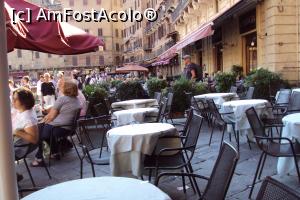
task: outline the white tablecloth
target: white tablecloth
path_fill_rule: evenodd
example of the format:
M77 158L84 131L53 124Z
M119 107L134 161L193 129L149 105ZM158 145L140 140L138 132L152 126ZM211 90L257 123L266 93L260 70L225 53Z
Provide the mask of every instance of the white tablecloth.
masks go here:
M110 164L111 172L113 176L133 176L139 177L141 174L143 166L143 155L151 155L153 152L157 143L159 137L167 135L174 135L178 134L176 129L173 125L169 124L161 123L146 123L144 124L136 124L119 127L110 130L107 134L107 138L109 147L111 151ZM168 140L167 144L160 144L159 146L163 145L165 147L177 147L180 145L180 141L176 140Z
M116 126L120 126L127 125L133 123L141 123L145 122L145 116L156 116L158 113L158 108L137 108L135 109L123 110L114 112L113 115L113 119L115 119L115 124Z
M296 140L300 141L300 114L298 113L294 114L293 114L285 116L282 121L283 121L284 125L282 132L282 137L284 137L292 139L298 139ZM288 173L293 170L295 166L294 159L292 158L280 158L278 159L277 170L279 174L284 174Z
M231 121L236 123L235 129L241 132L246 131L248 132L251 128L246 115L246 110L252 107L254 107L259 116L264 115L270 115L267 108L268 101L266 100L255 99L251 100L240 100L227 102L223 103L222 107L221 108L221 113L229 113L233 112L233 114L229 115L224 115L224 118Z
M117 102L111 104L112 108L130 109L137 108L145 108L153 106L157 106L158 104L157 100L155 99L134 99L136 100L132 100Z
M117 177L101 177L97 178L92 178L70 181L51 186L31 194L21 200L122 200L172 200L169 196L163 192L158 188L151 184L146 182L134 179Z
M237 94L235 93L208 93L210 94L206 94L194 96L194 97L197 101L199 99L203 100L208 99L213 99L216 105L220 105L220 106L225 102L229 101L233 99L237 99L239 98Z
M300 88L296 88L291 91L293 92L300 92Z

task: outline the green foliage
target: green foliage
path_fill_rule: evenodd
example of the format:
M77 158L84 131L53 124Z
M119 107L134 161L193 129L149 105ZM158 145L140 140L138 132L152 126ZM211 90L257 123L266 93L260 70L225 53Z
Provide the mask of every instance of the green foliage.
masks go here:
M183 78L176 80L173 86L173 91L174 95L172 109L173 112L183 112L187 109L189 104L188 99L185 93L186 92L190 92L194 94L192 95L197 95L204 94L208 92L208 90L207 86L203 83L196 83L190 80Z
M89 101L89 107L91 108L95 107L93 106L100 103L104 103L104 99L108 97L108 93L107 89L104 84L98 84L96 85L88 85L83 89L83 93L88 101ZM94 109L90 109L89 111L92 116L97 116L97 114Z
M245 85L248 87L252 86L255 87L255 95L254 93L255 98L266 99L267 99L271 96L269 95L274 95L282 86L287 87L289 87L287 82L284 81L279 74L270 71L266 69L261 69L253 70L245 79Z
M118 88L119 86L122 82L121 80L114 80L110 82L112 88Z
M243 67L239 65L233 65L231 70L233 74L234 73L236 75L241 75L243 72Z
M145 92L141 84L137 81L124 81L126 82L122 82L117 89L116 94L117 94L117 98L123 101L126 100L135 99L139 99L146 98Z
M193 93L194 95L198 95L205 94L209 92L207 84L200 82L198 83L197 83L193 85Z
M162 79L154 78L152 78L150 79L146 82L150 98L151 97L153 97L155 92L163 92L161 91L167 87L167 81Z
M230 90L231 86L235 85L236 81L236 74L229 72L219 72L221 73L217 73L215 78L216 82L216 88L217 92L228 92Z

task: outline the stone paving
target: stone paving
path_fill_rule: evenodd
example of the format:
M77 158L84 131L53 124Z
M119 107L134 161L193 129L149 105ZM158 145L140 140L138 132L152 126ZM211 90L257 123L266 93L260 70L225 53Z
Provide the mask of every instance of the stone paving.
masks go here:
M240 199L248 199L248 195L250 190L249 185L251 185L259 158L260 152L256 145L252 143L252 150L249 149L245 138L241 137L240 158L226 198L231 200ZM44 169L45 168L30 168L37 186L44 187L58 183L81 178L80 177L80 169L79 160L74 149L64 155L65 156L59 161L52 161L50 171L52 178L50 181ZM213 141L211 146L208 146L208 142L210 133L210 129L204 123L199 139L196 153L193 159L193 166L195 173L206 176L209 176L217 157L220 143L221 133L216 131L214 135ZM180 200L189 199L187 200L198 199L190 187L185 195L182 190L181 178L177 177L170 177L161 181L159 187L168 194L173 200ZM300 191L300 186L295 171L288 175L280 176L276 174L277 159L269 157L267 160L263 173L263 177L267 176L271 176L278 180L299 191ZM24 179L20 183L20 187L25 188L31 187L31 183L26 171L23 163L21 161L17 166L17 172L24 174ZM96 176L110 176L110 171L109 166L96 166ZM85 161L84 168L84 177L92 177L91 169L89 164ZM252 198L255 198L261 183L259 180L255 188ZM202 192L205 186L205 181L198 181ZM33 156L27 160L32 161ZM234 140L232 144L236 144Z

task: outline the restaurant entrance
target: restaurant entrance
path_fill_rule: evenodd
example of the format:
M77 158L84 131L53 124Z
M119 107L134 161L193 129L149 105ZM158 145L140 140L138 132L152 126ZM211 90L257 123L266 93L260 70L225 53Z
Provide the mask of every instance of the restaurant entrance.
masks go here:
M244 40L245 50L244 49L245 54L245 58L246 73L248 73L256 69L257 67L257 35L255 31L254 33L244 36Z

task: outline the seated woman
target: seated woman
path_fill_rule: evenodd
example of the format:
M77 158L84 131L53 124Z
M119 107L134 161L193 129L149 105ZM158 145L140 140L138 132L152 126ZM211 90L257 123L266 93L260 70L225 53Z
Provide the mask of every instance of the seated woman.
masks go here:
M42 142L45 141L50 143L51 132L53 131L53 136L58 137L62 137L66 136L70 133L71 127L68 125L72 125L74 119L78 113L81 108L80 103L77 97L78 95L78 90L77 85L74 81L70 80L64 80L61 87L63 95L58 98L49 112L43 119L44 124L42 129L41 127L40 136L39 149L36 155L36 160L32 164L33 167L39 166L43 166L42 158L43 154L43 146ZM51 152L54 157L58 157L57 150L57 144L53 140L51 147Z
M33 94L29 89L21 88L14 91L12 95L12 103L14 111L14 115L12 115L12 125L14 138L15 150L15 159L19 159L26 155L28 149L20 146L28 144L37 144L39 139L38 122L35 112L32 108L33 108L35 104L35 100ZM18 181L22 180L22 175L17 174Z

